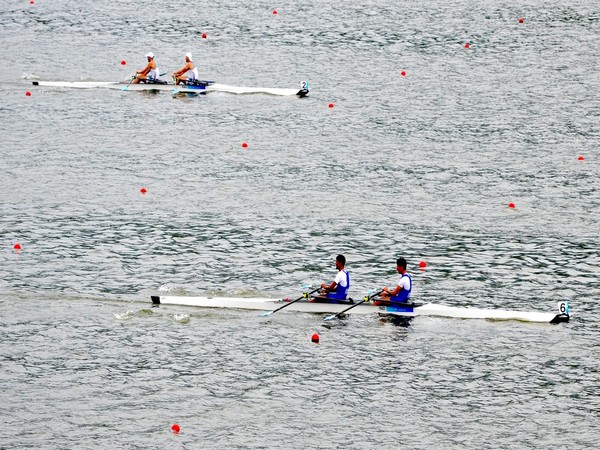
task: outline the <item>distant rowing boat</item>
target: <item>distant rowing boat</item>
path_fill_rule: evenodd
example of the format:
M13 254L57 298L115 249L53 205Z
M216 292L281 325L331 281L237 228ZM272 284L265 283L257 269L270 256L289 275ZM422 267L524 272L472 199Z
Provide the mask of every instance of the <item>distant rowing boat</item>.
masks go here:
M211 92L222 92L234 94L264 94L278 96L292 96L305 97L309 92L307 83L303 83L301 89L283 88L244 87L221 84L210 81L199 81L194 84L182 85L151 83L139 83L139 84L119 82L107 82L85 81L76 82L58 81L33 81L32 84L36 86L47 87L84 89L96 89L100 88L111 89L115 89L125 91L166 91L176 94L201 94Z
M370 314L379 313L405 317L430 316L466 319L483 319L500 321L513 320L527 322L552 323L568 322L570 318L567 301L559 303L559 313L513 311L497 309L462 308L430 303L421 305L394 303L385 305L378 305L372 302L366 302L353 308L349 313L356 314ZM277 300L265 298L192 297L178 296L151 296L152 304L157 305L165 304L212 308L232 308L267 311L276 309L286 304L288 300ZM340 313L349 307L352 303L317 303L305 300L292 303L285 309L292 311L314 313Z

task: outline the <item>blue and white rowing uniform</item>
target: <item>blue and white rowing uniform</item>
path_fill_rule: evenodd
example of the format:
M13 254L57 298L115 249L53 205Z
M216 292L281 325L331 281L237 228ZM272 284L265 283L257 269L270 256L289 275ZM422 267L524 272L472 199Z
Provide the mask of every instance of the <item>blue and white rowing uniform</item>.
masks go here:
M350 285L350 280L349 273L345 270L340 270L336 276L334 282L335 280L336 286L335 291L327 293L327 298L341 300L346 300Z
M412 286L412 278L408 273L404 273L400 278L398 285L402 288L398 294L398 295L390 297L390 301L404 303L408 303L411 296Z
M198 79L198 72L197 68L192 69L194 70L188 70L185 75L186 76L188 81L194 81Z
M149 74L148 72L147 79L150 80L159 80L160 75L160 71L158 67L155 68L157 69L150 69Z

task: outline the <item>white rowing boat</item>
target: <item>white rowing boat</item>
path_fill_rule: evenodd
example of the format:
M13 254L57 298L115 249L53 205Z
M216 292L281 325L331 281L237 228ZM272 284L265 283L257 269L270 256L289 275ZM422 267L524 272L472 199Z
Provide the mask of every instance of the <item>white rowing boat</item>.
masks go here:
M166 91L175 94L202 94L210 92L222 92L234 94L263 94L277 96L296 96L303 97L309 94L308 83L302 83L301 89L285 88L276 88L244 87L227 85L208 81L200 81L192 85L185 85L141 83L137 84L120 82L107 82L85 81L76 82L50 81L33 81L32 84L36 86L47 87L85 89L97 89L101 88L110 89L115 89L125 91Z
M389 314L404 317L431 316L466 319L483 319L500 321L513 320L527 322L552 323L568 322L570 318L568 302L559 302L559 313L515 311L496 309L462 308L430 303L421 305L393 303L386 305L379 305L372 302L365 302L352 308L348 313L357 314ZM164 296L151 296L152 303L156 306L164 304L211 308L230 308L266 311L276 309L288 304L286 310L291 311L314 313L339 313L349 308L352 303L317 303L306 300L291 302L287 300L277 300L265 298L192 297L180 296Z

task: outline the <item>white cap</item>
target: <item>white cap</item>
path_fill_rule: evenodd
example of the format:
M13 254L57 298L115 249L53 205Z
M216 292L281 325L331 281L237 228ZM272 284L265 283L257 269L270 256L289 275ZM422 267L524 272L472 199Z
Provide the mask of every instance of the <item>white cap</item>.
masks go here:
M148 52L146 55L146 57L154 58L154 53L152 52Z
M190 61L194 61L192 60L192 56L191 52L189 52L185 54L185 58L186 56Z

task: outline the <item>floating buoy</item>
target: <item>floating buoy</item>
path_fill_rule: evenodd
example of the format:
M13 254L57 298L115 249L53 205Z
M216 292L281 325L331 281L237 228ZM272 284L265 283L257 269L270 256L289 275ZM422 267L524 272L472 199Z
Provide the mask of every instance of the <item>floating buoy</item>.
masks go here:
M248 144L245 142L243 142L241 146L243 147L241 148L248 148Z
M140 191L142 194L146 194L147 193L147 189L144 187L143 186L140 190Z
M30 3L32 6L34 4L34 0L30 0L29 4Z
M328 106L328 108L333 108L334 106L334 104L333 103L329 103Z
M519 23L523 23L524 21L524 19L523 18L519 18L518 21Z
M121 63L121 65L126 65L127 64L125 60L122 60Z
M313 335L311 337L311 341L314 343L319 343L320 338L318 334L319 333L313 333Z
M201 39L206 39L207 38L207 34L206 33L202 33L201 37L203 38Z
M580 161L584 160L584 156L583 155L579 155L578 158L579 162Z
M176 423L172 425L171 428L172 431L177 434L178 433L180 432L180 426Z
M512 202L511 201L508 205L508 207L512 209L513 208L515 208L515 204Z
M16 243L15 245L14 243L14 247L13 245L14 250L21 250L21 246L20 243Z
M278 13L278 11L277 10L273 10L272 14L275 15L279 14Z
M470 48L470 44L469 43L465 43L464 47L465 49L469 49Z
M400 73L402 77L405 77L406 76L406 72L405 71L401 71L401 73Z
M29 91L28 91L24 94L29 97L30 95L31 97L31 92Z
M425 268L427 265L428 264L424 261L420 261L419 266L421 268Z

